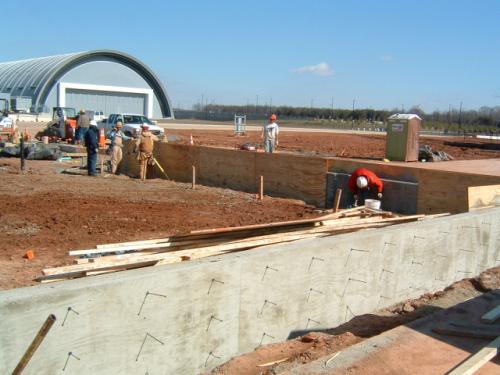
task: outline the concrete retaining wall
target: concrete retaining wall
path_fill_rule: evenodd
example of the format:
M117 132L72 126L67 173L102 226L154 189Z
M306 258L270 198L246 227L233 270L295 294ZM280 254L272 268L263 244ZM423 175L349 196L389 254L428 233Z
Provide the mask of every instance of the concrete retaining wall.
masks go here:
M210 369L237 354L249 351L260 345L284 340L298 332L336 326L360 314L368 313L396 302L442 288L457 280L474 276L497 263L500 258L500 208L481 211L385 228L318 239L309 239L196 261L141 269L51 284L0 292L0 373L10 373L49 313L55 314L58 320L26 369L25 374L53 374L62 372L76 374L196 374Z

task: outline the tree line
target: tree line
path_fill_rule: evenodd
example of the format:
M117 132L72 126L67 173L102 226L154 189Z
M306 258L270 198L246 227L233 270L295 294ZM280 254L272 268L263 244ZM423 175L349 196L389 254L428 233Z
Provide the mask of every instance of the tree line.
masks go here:
M193 110L215 115L218 114L245 114L251 116L257 115L264 117L274 112L280 119L315 120L323 120L368 123L385 122L389 116L395 113L400 113L401 109L395 108L391 110L363 109L340 109L305 107L279 106L270 107L263 105L258 106L254 105L234 105L210 104L203 106L199 104L194 104ZM435 111L428 113L424 111L418 106L413 106L404 112L418 114L423 120L426 127L447 128L455 130L465 127L472 128L476 127L484 130L491 127L496 129L500 128L500 106L490 107L484 106L476 110L462 110L455 108L451 108L446 111Z

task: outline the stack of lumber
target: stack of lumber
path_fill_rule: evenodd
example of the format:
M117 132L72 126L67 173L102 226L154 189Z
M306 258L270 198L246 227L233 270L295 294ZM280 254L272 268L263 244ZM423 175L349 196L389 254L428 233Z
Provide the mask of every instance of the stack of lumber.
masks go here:
M78 257L74 265L43 269L43 275L36 279L42 282L47 282L149 266L173 263L250 249L266 245L282 243L308 238L321 237L408 222L422 219L425 215L398 216L389 212L368 209L363 206L323 216L317 218L291 221L192 231L190 233L157 239L99 245L95 249L75 250L69 251L69 255Z

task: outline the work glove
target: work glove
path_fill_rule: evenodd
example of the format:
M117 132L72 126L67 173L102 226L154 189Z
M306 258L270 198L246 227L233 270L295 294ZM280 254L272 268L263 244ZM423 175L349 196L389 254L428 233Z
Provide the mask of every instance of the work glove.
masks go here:
M381 194L383 193L378 193L377 195L378 199L381 199L383 195Z

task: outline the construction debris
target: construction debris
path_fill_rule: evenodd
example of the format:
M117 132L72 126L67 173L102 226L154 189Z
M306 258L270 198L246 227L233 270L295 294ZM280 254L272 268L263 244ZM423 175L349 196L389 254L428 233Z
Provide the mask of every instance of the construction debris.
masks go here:
M455 160L452 156L447 153L443 151L433 151L431 147L428 145L424 145L419 148L419 153L418 160L421 161L433 162Z
M75 250L69 252L69 256L78 256L74 265L43 269L43 275L36 280L43 282L80 277L141 267L174 263L245 250L267 245L283 243L308 238L316 238L357 231L372 228L376 228L423 219L426 215L398 216L390 212L369 209L362 206L312 219L298 220L292 221L193 231L187 234L158 239L99 245L95 249Z

